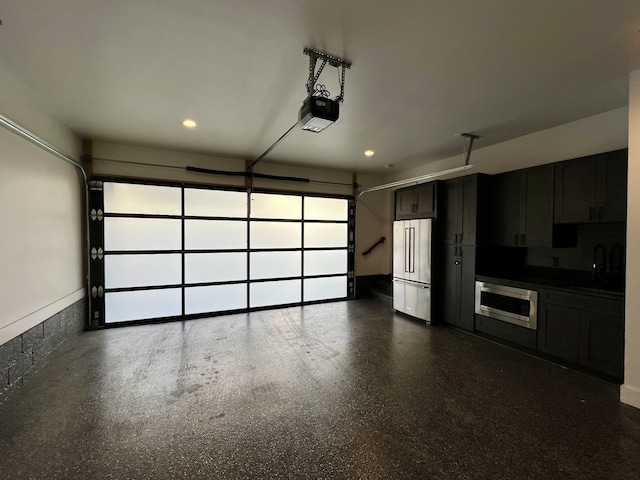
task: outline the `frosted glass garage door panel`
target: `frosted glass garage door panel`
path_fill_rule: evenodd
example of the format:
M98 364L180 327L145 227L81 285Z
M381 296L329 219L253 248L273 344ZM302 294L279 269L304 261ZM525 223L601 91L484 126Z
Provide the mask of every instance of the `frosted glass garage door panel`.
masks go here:
M247 300L247 284L233 284L231 285L210 286L198 287L190 287L185 289L185 314L193 314L215 312L242 309L246 308Z
M109 251L120 250L126 251L155 250L178 250L182 249L181 224L181 219L135 218L114 218L106 217L104 221L104 234L105 250Z
M220 282L246 280L247 274L247 253L240 253L233 252L229 253L207 253L185 254L185 281L190 284L197 283Z
M271 248L275 249L282 248L301 248L301 223L295 222L266 222L252 221L250 225L251 233L251 244L250 248L254 249L263 248Z
M289 219L298 220L302 218L302 196L270 194L254 194L251 195L251 218Z
M301 280L287 280L283 281L252 283L250 287L250 307L258 307L296 303L301 302Z
M243 249L247 247L247 221L201 220L185 220L185 245L187 250L222 249Z
M109 323L177 316L182 315L182 294L180 288L171 289L151 290L128 292L118 292L106 293L105 298L105 322Z
M342 277L332 277L309 279L304 279L304 302L341 298L345 298L347 295L347 276Z
M343 199L322 198L314 197L305 197L304 215L305 219L314 220L323 220L348 221L348 201Z
M291 277L297 277L301 276L301 251L292 252L287 251L285 252L255 252L251 253L250 268L250 279L259 279Z
M347 267L348 263L347 250L329 250L327 251L305 251L304 256L304 274L305 276L347 273Z
M198 189L191 189L187 188L185 191L185 216L233 217L244 218L247 216L247 193L243 192L212 190Z
M105 260L105 288L120 288L182 284L182 266L180 254L153 254L151 255L106 255Z
M182 215L181 191L181 187L173 187L105 182L103 185L104 201L104 208L106 213L154 214L173 215Z
M347 224L319 223L305 223L304 244L304 248L311 248L318 247L322 248L327 247L347 247Z

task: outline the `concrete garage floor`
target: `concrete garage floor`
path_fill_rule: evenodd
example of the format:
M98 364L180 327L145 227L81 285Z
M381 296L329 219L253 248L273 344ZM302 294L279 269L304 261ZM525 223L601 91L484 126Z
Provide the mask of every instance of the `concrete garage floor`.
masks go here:
M431 327L395 313L388 306L373 299L292 308L182 322L87 332L71 343L24 387L0 407L0 479L107 479L260 478L625 479L640 479L640 411L618 403L618 387L445 327Z

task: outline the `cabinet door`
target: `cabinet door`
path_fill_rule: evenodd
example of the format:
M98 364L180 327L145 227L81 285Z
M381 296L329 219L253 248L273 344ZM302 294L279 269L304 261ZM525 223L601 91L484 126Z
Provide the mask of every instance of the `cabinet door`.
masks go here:
M415 188L415 199L416 203L415 214L420 218L432 218L436 216L435 189L435 184L426 184Z
M455 325L459 324L460 312L460 283L461 265L459 257L457 254L459 247L455 245L444 245L442 249L441 276L442 280L441 291L441 307L442 321Z
M463 245L476 245L477 211L478 197L477 193L478 189L478 181L477 176L470 176L464 178L461 182L462 187L461 212L458 214L462 216L459 221L460 227L459 243Z
M395 195L396 201L396 218L397 220L413 218L414 216L415 204L415 190L412 188L409 189L397 190Z
M596 220L596 156L582 158L555 164L554 209L554 223L584 223Z
M554 170L553 165L547 165L526 170L522 172L521 184L522 188L521 197L521 204L520 245L530 247L552 247L553 237L553 192Z
M551 304L542 303L538 303L538 319L537 342L537 349L542 352L578 364L579 350L580 314L579 310Z
M520 172L509 172L509 173L497 175L492 178L492 201L493 209L491 218L492 230L492 243L499 246L515 246L519 245L520 235L521 181Z
M442 242L448 244L453 244L457 243L461 232L462 193L463 186L461 181L449 181L442 185L444 192L442 210Z
M459 248L460 260L460 283L459 288L460 314L457 325L462 328L469 330L473 330L475 321L475 273L476 247L470 246L462 246Z
M623 375L623 363L624 327L624 318L582 311L580 321L579 363L584 366L603 373L622 379Z
M627 193L627 149L604 154L598 159L597 174L597 217L599 221L616 222L621 222L626 221Z

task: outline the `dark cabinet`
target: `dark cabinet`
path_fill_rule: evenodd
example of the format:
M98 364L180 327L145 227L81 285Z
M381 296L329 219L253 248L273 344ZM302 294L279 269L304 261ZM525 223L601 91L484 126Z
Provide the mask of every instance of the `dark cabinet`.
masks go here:
M437 239L442 253L439 274L442 291L436 301L440 303L440 311L445 322L464 329L474 330L475 275L476 271L476 244L482 242L481 237L482 228L486 228L486 209L488 202L485 189L488 176L483 175L471 175L439 183L438 190L438 202Z
M627 162L627 149L561 162L555 164L554 223L618 222L626 220Z
M566 292L541 290L539 293L542 300L538 305L538 318L537 349L544 353L619 379L623 378L624 324L624 299L606 298Z
M476 248L472 246L444 245L442 249L442 300L441 311L444 322L469 330L473 330L474 326L475 267Z
M435 199L436 183L430 183L398 190L397 189L395 199L395 216L396 220L420 218L432 218L436 216L436 203Z
M596 180L596 203L598 206L596 213L599 221L620 222L626 221L627 211L627 161L628 155L626 149L600 155L598 166Z
M538 320L537 347L539 351L578 364L579 348L579 343L578 341L580 329L579 319L580 315L578 310L552 304L538 303Z
M580 311L580 320L579 364L618 378L622 380L623 372L624 321L622 317L606 315L590 312Z
M473 175L448 181L441 184L441 201L440 210L442 222L441 241L446 244L469 245L475 245L481 242L478 233L478 227L486 227L485 209L484 204L485 200L479 193L485 185L486 177L478 175Z
M553 203L554 171L553 164L511 172L494 176L491 181L492 186L491 243L500 246L551 247L553 242Z

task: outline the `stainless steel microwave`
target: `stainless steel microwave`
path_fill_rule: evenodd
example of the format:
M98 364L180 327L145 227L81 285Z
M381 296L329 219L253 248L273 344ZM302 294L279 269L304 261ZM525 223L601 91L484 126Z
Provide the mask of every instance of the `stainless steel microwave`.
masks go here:
M475 304L475 313L498 320L521 326L530 329L537 330L537 314L538 292L530 290L483 282L476 281Z

